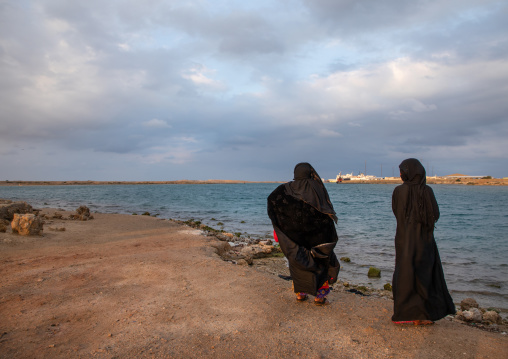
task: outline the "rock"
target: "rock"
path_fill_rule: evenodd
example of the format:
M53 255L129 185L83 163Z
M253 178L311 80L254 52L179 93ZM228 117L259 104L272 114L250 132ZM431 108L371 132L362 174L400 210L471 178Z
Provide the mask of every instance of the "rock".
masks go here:
M273 244L271 240L269 239L261 241L260 240L259 244L264 245L271 245Z
M19 214L15 213L11 225L13 233L17 233L21 235L36 235L43 231L43 223L42 218L33 214Z
M500 324L502 321L502 319L500 315L495 311L488 311L483 314L483 322L484 322L488 324Z
M70 218L73 219L78 220L85 221L93 219L93 217L90 213L90 211L88 207L84 206L80 206L76 211L76 214L74 215L70 215ZM147 212L146 212L144 213L149 213ZM142 215L147 215L145 214L144 214Z
M5 219L0 219L0 231L1 233L5 233L6 232L8 227L9 227L11 222L9 220Z
M351 261L349 257L348 257L341 257L340 260L346 263L352 262Z
M231 247L228 242L224 242L220 241L222 242L215 242L211 244L212 247L216 249L216 253L220 256L222 257L223 255L231 250Z
M236 261L237 265L241 265L246 266L250 264L244 259L240 259Z
M5 219L10 222L14 219L14 214L21 214L32 213L33 209L31 205L30 205L25 202L13 202L9 203L0 204L0 219Z
M471 308L479 308L479 306L475 299L471 298L467 298L463 300L462 300L460 304L461 309L462 311L466 311L470 309Z
M385 289L383 290L390 291L391 293L392 289L392 285L390 283L386 283L383 288Z
M61 214L62 213L54 212L53 216L50 218L55 219L63 219L63 215ZM71 216L72 218L72 215Z
M482 322L482 315L481 311L477 308L472 308L469 310L464 310L457 312L457 318L467 322L478 322L478 323Z
M240 254L244 256L248 256L255 259L259 258L263 258L269 256L272 252L274 248L273 246L267 245L257 244L255 245L247 246L241 249Z
M370 267L368 273L368 277L381 277L381 272L378 268L372 267Z

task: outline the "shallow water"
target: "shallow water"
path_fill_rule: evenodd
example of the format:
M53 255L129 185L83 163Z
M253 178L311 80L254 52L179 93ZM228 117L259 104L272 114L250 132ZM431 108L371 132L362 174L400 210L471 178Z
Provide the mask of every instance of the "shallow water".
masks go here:
M25 201L36 207L55 207L73 211L81 205L86 205L93 211L108 213L142 213L146 211L163 218L184 219L195 219L214 228L256 237L272 237L272 227L266 212L266 198L279 184L217 184L183 185L101 185L79 186L28 186L16 187L0 186L0 198ZM441 217L435 229L435 235L442 261L448 286L456 304L466 297L473 297L484 307L495 307L508 312L508 208L508 187L488 186L432 185L441 210ZM340 238L336 250L338 257L348 256L351 263L343 263L339 279L380 288L391 281L394 265L394 238L396 223L391 210L391 195L395 185L387 184L326 184L328 190L339 219L337 230ZM366 277L369 266L381 268L382 276L379 280Z

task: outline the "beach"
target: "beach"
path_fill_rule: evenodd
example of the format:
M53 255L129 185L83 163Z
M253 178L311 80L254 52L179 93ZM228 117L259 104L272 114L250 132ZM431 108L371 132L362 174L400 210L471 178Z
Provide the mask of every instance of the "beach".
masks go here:
M387 298L356 295L336 288L329 296L330 304L323 307L315 306L312 301L297 303L290 282L277 277L277 265L269 266L266 259L251 266L241 266L222 260L216 252L217 238L174 221L149 216L93 213L94 219L87 221L67 220L69 212L58 211L63 218L46 219L43 236L21 236L10 232L0 233L0 319L0 358L233 358L241 356L248 358L400 358L493 358L508 357L508 336L500 332L491 332L465 325L450 319L444 319L431 326L396 326L390 320L393 302ZM53 215L56 209L42 209L41 214Z

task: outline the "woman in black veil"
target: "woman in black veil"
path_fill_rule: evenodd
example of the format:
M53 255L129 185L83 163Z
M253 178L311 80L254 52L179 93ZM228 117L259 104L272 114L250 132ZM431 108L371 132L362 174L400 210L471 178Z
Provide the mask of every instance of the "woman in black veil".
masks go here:
M306 300L310 294L316 297L314 301L316 305L322 305L326 303L326 296L330 291L329 286L336 282L340 266L334 251L338 238L334 223L337 219L327 191L320 177L309 163L300 163L295 166L294 173L294 180L278 187L270 194L267 200L268 215L272 222L276 239L279 243L282 251L288 260L290 273L293 280L294 291L297 295L297 300L302 301Z
M392 321L397 324L412 323L416 325L425 324L431 324L435 321L455 312L455 307L447 288L440 258L434 237L434 226L440 216L439 208L432 189L426 185L426 172L421 163L416 159L411 158L403 161L399 166L401 177L404 183L395 188L392 197L392 209L397 221L397 226L395 240L396 258L392 284L393 288L394 310Z

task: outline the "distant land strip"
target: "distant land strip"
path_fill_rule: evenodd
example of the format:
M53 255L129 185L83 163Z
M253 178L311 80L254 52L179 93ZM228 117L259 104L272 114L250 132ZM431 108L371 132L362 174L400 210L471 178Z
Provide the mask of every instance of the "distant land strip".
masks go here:
M210 179L208 180L186 180L164 181L93 181L91 180L83 181L9 181L11 180L0 181L0 186L35 186L58 185L167 185L190 184L238 184L261 183L285 183L285 181L255 181L233 180L220 180ZM444 184L467 185L477 185L504 186L508 185L508 179L490 178L466 178L427 177L427 184ZM369 184L399 184L403 182L399 179L378 179L374 180L366 180L344 181L340 183L333 183L333 185L344 185L356 183Z
M86 181L8 181L0 181L0 185L7 186L28 186L51 185L147 185L154 184L152 185L171 184L233 184L256 183L283 183L285 182L267 181L252 181L230 180L215 180L212 179L208 180L186 180L164 181L94 181L90 180Z

